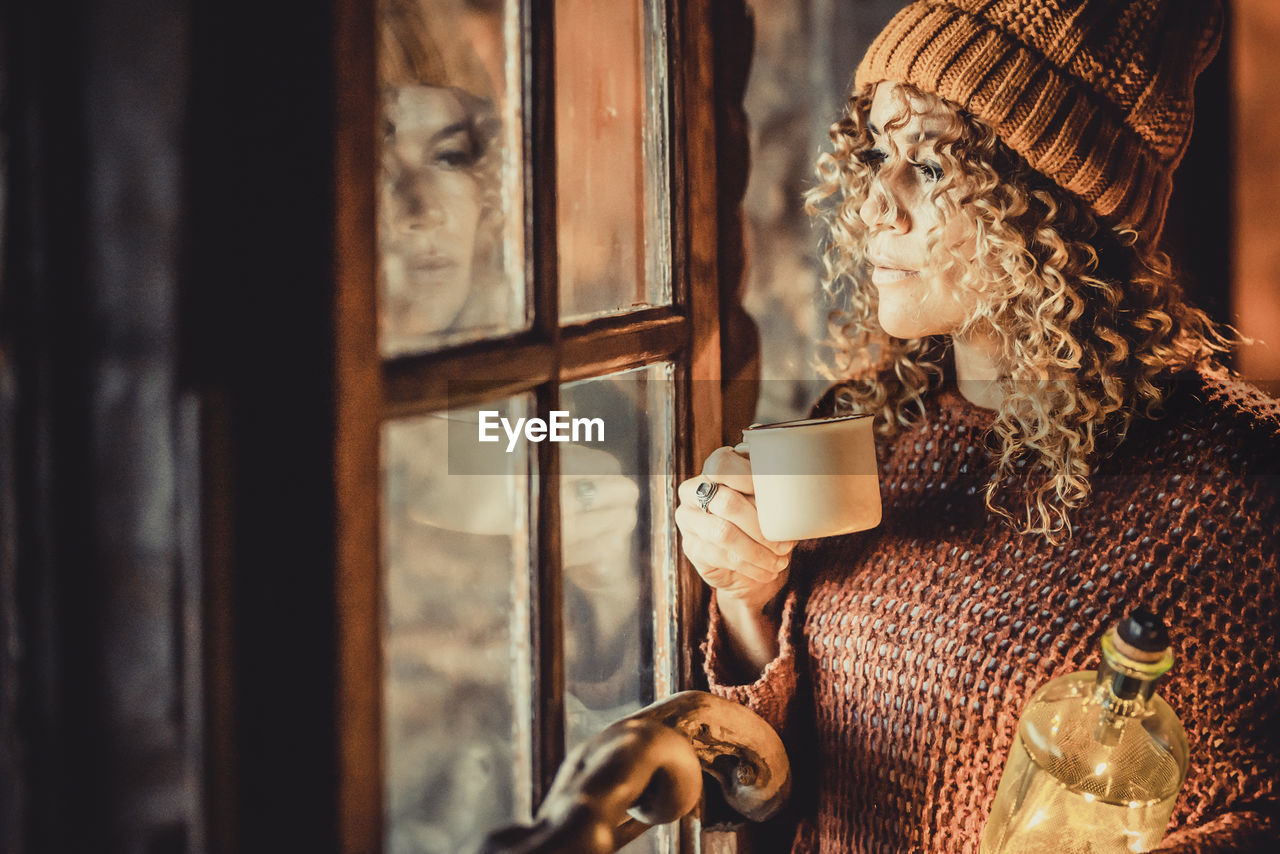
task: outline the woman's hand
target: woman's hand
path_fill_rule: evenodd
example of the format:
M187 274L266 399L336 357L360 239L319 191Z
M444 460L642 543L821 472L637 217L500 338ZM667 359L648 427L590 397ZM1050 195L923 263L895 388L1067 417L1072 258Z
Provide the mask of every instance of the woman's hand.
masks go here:
M794 542L777 543L764 537L760 530L749 458L726 446L714 451L704 464L702 475L684 482L678 488L680 503L674 516L682 537L682 549L706 583L717 590L717 606L724 619L727 644L725 657L741 681L751 681L779 652L777 619L767 608L785 585ZM720 484L704 510L699 504L695 491L705 482Z
M722 612L728 616L727 607L743 607L758 614L775 598L786 582L794 541L780 543L767 539L760 531L749 458L728 447L720 447L705 462L701 475L683 482L678 488L679 504L674 517L682 536L683 551L705 582L716 590ZM720 484L704 512L695 494L699 485L708 481Z
M621 594L634 602L637 573L633 565L633 533L637 522L640 491L635 481L623 474L620 462L608 452L574 444L562 445L560 489L562 516L563 559L567 579L586 591Z

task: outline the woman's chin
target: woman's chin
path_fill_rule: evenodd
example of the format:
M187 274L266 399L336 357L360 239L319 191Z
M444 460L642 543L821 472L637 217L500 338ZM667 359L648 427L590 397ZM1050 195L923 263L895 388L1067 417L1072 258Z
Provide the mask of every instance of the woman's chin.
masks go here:
M387 335L396 340L415 341L443 335L463 328L460 321L466 307L468 294L465 289L441 290L400 288L398 292L388 297L381 310L382 321Z
M887 307L882 303L879 309L878 317L881 328L890 336L901 339L910 339L922 337L936 333L925 324L920 317L894 310L891 306Z

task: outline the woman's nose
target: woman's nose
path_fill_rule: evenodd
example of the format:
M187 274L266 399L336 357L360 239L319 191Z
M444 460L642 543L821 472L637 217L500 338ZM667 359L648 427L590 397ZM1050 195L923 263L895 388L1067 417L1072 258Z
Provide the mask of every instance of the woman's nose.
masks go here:
M859 208L859 216L867 227L872 230L890 229L902 233L909 232L911 225L909 215L887 182L890 177L882 173L873 177L868 196Z
M397 206L401 227L407 230L421 230L440 227L446 223L449 215L443 194L437 191L430 177L425 175L407 175L397 186L395 192L398 202Z

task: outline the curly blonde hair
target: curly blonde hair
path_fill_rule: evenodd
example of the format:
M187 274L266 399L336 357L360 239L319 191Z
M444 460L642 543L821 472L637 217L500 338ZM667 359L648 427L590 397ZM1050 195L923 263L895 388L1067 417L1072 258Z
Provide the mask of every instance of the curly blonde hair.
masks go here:
M1207 363L1232 346L1232 333L1184 301L1166 254L1141 248L1132 228L1102 225L1087 206L1031 168L984 123L954 104L901 83L905 103L888 128L906 124L908 99L945 107L951 118L934 149L943 173L931 196L947 219L960 214L971 239L943 245L934 238L928 274L947 275L977 296L977 307L956 335L981 329L994 336L999 359L1008 372L1001 380L1002 398L988 438L994 461L986 492L987 508L1027 532L1058 543L1070 536L1070 512L1087 501L1095 462L1122 441L1134 417L1157 417L1168 393L1167 380L1174 372ZM922 420L927 391L941 383L948 341L938 338L900 339L886 334L877 321L877 300L865 256L868 232L858 212L871 193L875 166L865 158L873 143L867 124L874 86L853 94L844 117L830 128L833 150L819 157L816 184L807 194L807 211L826 228L823 283L828 295L845 303L828 316L828 377L840 382L840 407L876 414L876 432L887 437Z

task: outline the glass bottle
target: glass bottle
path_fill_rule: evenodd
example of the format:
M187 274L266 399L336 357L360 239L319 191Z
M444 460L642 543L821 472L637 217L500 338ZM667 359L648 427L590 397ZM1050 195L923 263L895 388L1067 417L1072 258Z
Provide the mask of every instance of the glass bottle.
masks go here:
M1167 703L1153 692L1156 681L1172 667L1173 657L1164 623L1148 610L1139 607L1105 634L1101 641L1102 661L1099 671L1081 671L1054 678L1035 692L1023 714L980 845L981 854L1040 852L1071 854L1149 851L1160 842L1188 767L1188 747L1182 725Z

